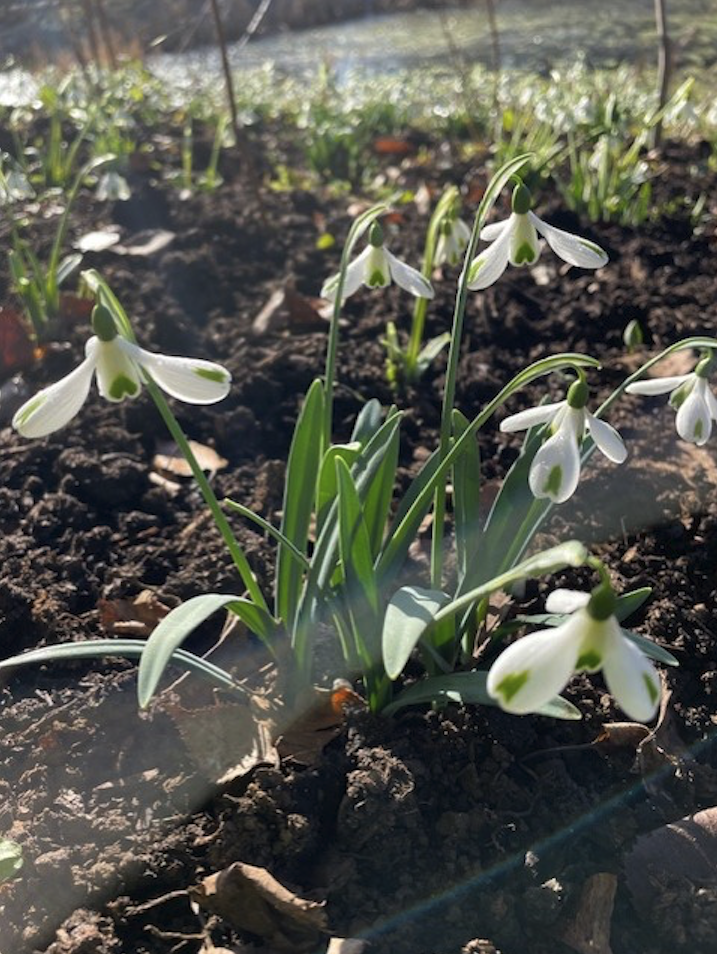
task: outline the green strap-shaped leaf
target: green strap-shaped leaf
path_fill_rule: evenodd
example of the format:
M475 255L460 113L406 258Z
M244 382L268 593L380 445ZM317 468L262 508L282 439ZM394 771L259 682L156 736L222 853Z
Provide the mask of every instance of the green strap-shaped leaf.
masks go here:
M141 656L138 679L138 695L140 708L146 707L154 694L164 671L175 651L190 634L213 613L225 608L239 616L249 629L269 645L276 630L276 623L268 613L247 599L235 595L211 593L194 597L170 612L153 631Z
M615 615L618 621L622 622L642 607L652 593L652 587L646 586L623 594L618 597Z
M316 488L322 449L322 432L324 408L324 392L322 382L317 379L310 387L296 425L287 464L281 533L294 544L300 552L306 553L309 527L314 507ZM276 616L291 627L297 608L303 580L303 568L289 549L280 546L277 559L275 609Z
M358 442L363 448L369 441L376 433L381 426L383 418L383 414L381 404L376 398L371 399L363 406L356 419L351 437L351 442Z
M387 606L382 635L382 654L386 672L391 680L395 680L401 673L413 650L434 619L437 613L450 599L448 595L440 591L413 586L407 586L400 589L395 593Z
M361 444L357 441L353 441L349 444L341 445L333 445L327 449L322 459L317 486L317 529L319 533L332 504L336 498L338 490L336 472L336 462L339 458L350 466L356 459L361 449Z
M147 644L147 639L100 639L79 643L62 644L30 651L11 657L0 662L0 670L47 663L113 656L125 658L140 658ZM212 681L223 688L244 691L226 671L204 659L182 649L176 649L172 655L170 663L180 665Z
M389 513L393 496L399 454L400 430L396 428L391 431L384 451L382 460L366 490L363 505L363 513L369 537L372 555L375 560L379 553L385 536ZM389 412L389 421L392 413Z
M463 580L467 577L471 564L477 561L481 538L480 519L480 453L478 444L475 440L468 443L464 452L456 460L453 469L453 497L455 536L458 566L459 580ZM453 409L453 435L458 439L468 429L469 421L459 410Z
M642 651L644 655L656 661L669 666L675 667L679 666L679 661L668 650L642 635L626 628L622 628L622 632L625 637L629 639Z
M352 603L358 599L374 614L378 614L379 602L368 531L363 517L361 501L347 464L339 458L336 462L336 472L338 488L339 516L339 547L345 584L347 591L352 617L358 618L362 615Z
M464 704L475 704L497 706L497 701L488 694L486 670L437 676L422 680L403 692L390 704L382 710L385 715L391 715L407 706L437 702L454 702ZM577 708L561 697L556 697L538 710L535 714L565 720L581 720L581 714Z

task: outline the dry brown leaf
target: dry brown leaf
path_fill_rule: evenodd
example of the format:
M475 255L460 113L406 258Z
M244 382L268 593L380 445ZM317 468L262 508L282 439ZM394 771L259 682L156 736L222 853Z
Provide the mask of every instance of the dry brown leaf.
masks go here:
M253 335L260 336L286 329L297 331L323 329L326 323L326 316L323 311L324 302L320 299L307 298L300 293L288 282L284 288L274 292L251 324Z
M277 749L281 758L289 758L303 765L309 766L315 763L328 743L340 733L343 723L345 710L350 707L365 707L365 701L353 691L345 680L336 680L332 690L314 688L312 701L282 730L276 741Z
M150 229L134 235L132 245L116 244L111 247L112 251L118 254L139 257L149 257L167 247L176 237L174 232L162 229Z
M350 939L334 937L330 941L327 949L326 954L361 954L367 948L367 942L357 939Z
M327 931L328 922L323 903L301 898L274 878L266 869L236 861L229 867L204 879L201 883L189 890L190 898L206 910L221 917L236 929L255 936L279 950L299 954L303 951L313 950Z
M170 612L170 608L162 602L152 590L144 589L136 597L124 599L101 599L97 602L101 625L109 634L142 637L149 636L159 622Z
M717 805L686 817L639 836L625 861L626 882L636 904L649 912L656 896L653 884L668 880L684 880L691 884L701 886L717 884Z
M191 467L173 442L160 442L158 446L158 453L153 457L152 466L163 476L170 475L184 477L192 477ZM227 466L228 461L219 455L213 448L195 441L190 440L189 445L198 463L202 470L212 475Z
M187 708L177 703L166 703L165 707L177 728L188 753L200 773L209 780L221 786L226 785L247 774L260 764L278 765L279 757L273 743L274 724L269 703L260 696L247 695L246 700L228 702L218 701L212 706Z
M602 872L595 874L588 878L583 887L576 915L563 932L561 938L567 945L580 954L612 954L610 943L611 922L617 885L617 876L611 873Z
M592 745L603 750L611 750L627 748L637 749L641 742L651 734L650 730L643 724L630 722L603 723L602 729Z

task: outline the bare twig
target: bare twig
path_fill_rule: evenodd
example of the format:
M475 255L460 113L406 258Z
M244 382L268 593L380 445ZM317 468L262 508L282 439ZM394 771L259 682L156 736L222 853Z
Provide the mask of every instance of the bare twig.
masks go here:
M211 0L211 6L222 64L225 82L226 94L235 136L239 142L240 134L237 109L232 74L228 56L225 32L217 0Z

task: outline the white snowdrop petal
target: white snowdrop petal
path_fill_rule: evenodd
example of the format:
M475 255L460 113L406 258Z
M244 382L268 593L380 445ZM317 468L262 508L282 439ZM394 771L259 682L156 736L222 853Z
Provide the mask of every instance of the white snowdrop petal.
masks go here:
M558 614L570 614L586 606L591 598L591 594L587 592L571 590L564 588L557 588L548 595L545 605L546 612Z
M455 220L453 227L453 236L459 246L466 247L471 237L471 227L461 218ZM481 237L484 238L483 233L481 233ZM492 226L488 226L485 228L490 228ZM486 229L483 230L484 233Z
M704 397L706 401L710 415L714 421L717 421L717 399L711 390L708 385L704 392Z
M640 722L648 722L653 718L659 705L661 690L659 677L653 665L634 643L622 635L618 622L613 619L615 632L611 634L603 665L603 673L609 690L620 707L630 719Z
M586 416L587 426L593 440L598 448L608 459L617 464L623 463L627 456L627 449L618 431L606 422L588 413Z
M386 287L392 283L387 251L384 246L378 247L369 245L359 258L362 262L363 282L369 288Z
M38 438L43 437L65 426L79 411L87 398L95 369L96 354L94 349L90 349L88 341L87 356L81 364L59 381L40 391L19 408L12 420L12 425L19 433L28 438Z
M682 439L700 446L706 443L710 437L712 426L712 418L700 384L699 379L690 393L678 409L676 417L676 428L679 435Z
M469 275L468 288L475 291L484 289L495 283L501 276L508 265L511 236L511 229L506 227L500 236L469 265Z
M347 267L342 295L343 301L353 295L360 287L364 279L364 263L370 252L370 246L362 251ZM339 281L340 273L336 273L327 279L322 286L319 296L331 302L335 302Z
M540 252L540 246L535 226L527 214L514 214L509 252L509 262L515 266L526 266L534 264L538 259Z
M136 363L136 355L142 350L119 336L108 342L98 340L96 361L97 385L101 396L110 402L117 403L125 399L137 397L141 390L141 382L139 370Z
M577 439L572 427L561 427L558 432L546 441L537 452L529 471L529 485L534 496L539 499L548 498L555 503L563 503L573 495L578 485L580 474L580 455Z
M499 238L503 231L511 226L513 219L513 214L509 218L501 221L484 226L480 234L480 240L491 242Z
M488 674L487 689L490 695L497 700L502 708L514 714L526 714L535 711L548 702L563 689L573 673L577 659L579 643L579 634L572 619L560 626L536 632L524 637L507 648L494 663Z
M398 285L417 297L429 299L434 298L434 291L430 282L417 270L401 261L385 248L385 255L391 277Z
M212 404L223 399L228 394L231 382L231 375L225 368L218 364L200 359L154 354L125 342L131 348L136 348L137 354L136 360L162 389L171 396L187 403L198 405Z
M528 216L537 230L546 240L555 253L565 261L572 265L584 268L595 269L602 267L608 263L608 257L604 250L593 242L547 224L532 212L528 212Z
M655 396L671 392L693 376L692 374L651 379L635 382L629 385L625 389L627 393L648 396Z
M525 410L509 416L500 423L500 431L506 433L511 433L527 429L550 421L565 403L565 401L546 404L531 408Z

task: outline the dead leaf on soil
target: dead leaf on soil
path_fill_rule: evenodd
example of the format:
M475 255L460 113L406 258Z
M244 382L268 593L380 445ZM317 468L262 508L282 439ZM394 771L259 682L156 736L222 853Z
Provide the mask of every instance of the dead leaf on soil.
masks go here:
M384 156L405 156L414 153L416 149L414 144L406 139L395 137L378 137L373 142L373 149L375 153Z
M252 323L252 331L254 335L261 336L287 329L298 332L324 328L332 309L327 312L323 299L308 298L299 293L290 282L282 288L275 291L261 310Z
M148 636L162 619L170 612L170 608L162 602L152 590L146 589L133 598L111 600L102 598L97 602L101 625L109 634L140 638Z
M576 915L561 935L563 942L580 954L612 954L610 943L611 922L617 885L617 876L611 873L602 872L595 874L588 878L583 887Z
M258 937L278 950L295 953L313 950L327 931L328 923L324 903L301 898L274 878L266 869L236 861L229 867L204 879L200 884L189 889L190 898L206 910L221 917L236 929Z
M35 345L31 336L31 329L21 313L12 308L0 307L0 381L19 370L23 370L33 364L37 356Z
M274 725L270 703L262 697L248 694L245 700L227 702L217 700L214 705L196 708L187 708L177 703L169 703L164 706L176 726L189 756L203 776L220 786L227 785L247 774L260 764L267 764L276 767L279 763L279 757L273 742Z
M152 466L159 472L161 477L169 475L189 478L193 475L189 464L172 441L158 442L158 453L153 457ZM213 448L195 441L190 440L189 445L201 469L211 476L228 465L228 461L219 455Z
M334 937L330 941L327 949L326 954L361 954L367 947L367 942L357 939L350 939Z
M105 250L116 244L120 241L120 236L116 230L105 229L86 233L79 237L74 243L74 247L82 252L100 252Z
M132 237L132 244L116 244L111 247L112 251L118 254L137 257L149 257L166 248L176 237L174 232L162 229L151 229L138 233Z
M627 885L637 906L649 912L656 899L655 885L667 880L680 880L700 887L717 885L717 805L685 817L638 837L633 848L626 857L624 865Z
M336 680L332 689L328 690L315 688L313 692L313 702L300 713L281 732L277 739L277 749L282 759L289 758L307 767L315 764L326 745L340 733L343 723L346 709L352 707L365 707L365 701L352 690L350 684L344 680Z

